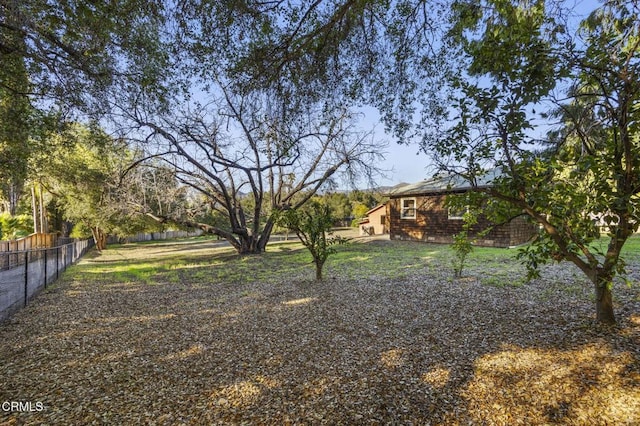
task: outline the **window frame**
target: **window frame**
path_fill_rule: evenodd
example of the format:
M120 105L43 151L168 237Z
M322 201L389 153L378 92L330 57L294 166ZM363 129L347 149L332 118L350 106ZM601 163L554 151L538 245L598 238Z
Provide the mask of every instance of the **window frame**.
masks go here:
M462 209L457 211L452 214L452 210L456 210L454 208L450 207L449 207L447 211L448 213L448 220L464 220L464 219L463 215L469 212L469 206L467 205ZM462 212L461 216L459 213Z
M404 197L400 199L400 219L415 220L417 217L417 201L416 197ZM413 207L405 207L405 201L413 201ZM409 216L405 214L407 210L413 210L413 215Z

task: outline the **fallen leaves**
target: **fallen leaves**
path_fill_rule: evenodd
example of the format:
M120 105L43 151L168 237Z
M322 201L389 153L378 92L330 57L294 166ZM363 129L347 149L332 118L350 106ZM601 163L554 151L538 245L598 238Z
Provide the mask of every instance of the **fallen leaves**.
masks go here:
M184 283L158 280L152 285L123 281L106 274L67 275L52 291L46 292L1 328L0 401L43 401L46 410L32 413L1 413L0 421L9 424L364 424L640 424L640 302L635 288L617 290L620 326L609 330L586 321L593 307L580 291L566 292L561 283L576 278L566 265L550 267L541 279L519 287L486 286L476 279L453 280L447 268L424 267L400 278L361 276L334 270L326 281L314 283L304 275L283 275L274 270L272 280L212 281L195 259L179 275ZM153 245L142 246L136 255L151 263ZM378 241L374 250L393 250L398 242ZM193 247L200 257L205 250ZM108 250L100 262L108 261Z
M426 383L427 383L436 388L441 388L445 386L449 380L450 374L451 373L450 369L435 366L427 372L422 375L421 380Z
M552 422L561 422L592 419L591 423L640 424L640 374L626 372L628 366L637 365L637 360L628 352L616 353L605 344L585 344L568 350L510 347L484 356L476 361L475 377L461 393L469 403L469 413L474 422L481 422L485 415L487 401L492 401L492 418L495 423L508 424L514 417L536 423L545 419Z

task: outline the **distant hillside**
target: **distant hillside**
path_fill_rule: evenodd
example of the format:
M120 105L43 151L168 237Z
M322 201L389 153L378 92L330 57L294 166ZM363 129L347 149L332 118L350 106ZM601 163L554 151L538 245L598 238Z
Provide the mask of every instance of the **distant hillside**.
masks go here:
M398 188L409 184L405 182L402 182L395 185L381 186L373 188L363 189L355 189L364 193L371 193L384 195L389 193ZM333 189L329 191L321 191L321 193L341 193L348 194L354 191L354 189Z

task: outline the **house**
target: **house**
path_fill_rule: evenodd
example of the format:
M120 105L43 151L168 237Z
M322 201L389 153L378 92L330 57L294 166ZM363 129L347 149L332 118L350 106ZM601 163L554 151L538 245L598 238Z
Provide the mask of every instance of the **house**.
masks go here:
M366 212L366 217L359 221L359 230L361 236L374 235L379 235L388 233L387 220L386 204L380 204Z
M458 211L445 207L445 202L448 196L455 194L461 194L473 189L469 182L458 176L445 176L397 187L387 195L391 198L387 204L387 213L390 239L421 241L439 243L453 243L453 236L462 230L464 211ZM536 231L535 225L527 221L523 216L517 217L504 224L494 225L481 215L478 219L478 224L472 228L471 236L493 225L491 232L475 241L478 246L507 247L514 246L525 243L532 238ZM477 182L477 188L486 188L490 186L493 179L498 175L494 172L486 175Z

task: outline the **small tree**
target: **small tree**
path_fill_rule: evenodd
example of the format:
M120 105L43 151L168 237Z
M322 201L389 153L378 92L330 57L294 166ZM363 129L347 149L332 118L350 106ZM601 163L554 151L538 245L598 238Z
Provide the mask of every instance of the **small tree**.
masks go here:
M315 266L315 277L317 281L321 281L323 277L322 273L323 267L328 257L336 252L335 245L346 243L347 239L337 236L332 236L331 228L334 220L328 205L313 200L303 209L291 209L281 212L278 218L278 223L294 231L304 245L312 255Z
M470 238L469 233L473 225L477 224L477 216L468 211L463 216L463 226L461 231L453 236L452 248L455 254L455 258L453 259L454 277L461 277L467 256L473 251L474 238Z

